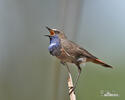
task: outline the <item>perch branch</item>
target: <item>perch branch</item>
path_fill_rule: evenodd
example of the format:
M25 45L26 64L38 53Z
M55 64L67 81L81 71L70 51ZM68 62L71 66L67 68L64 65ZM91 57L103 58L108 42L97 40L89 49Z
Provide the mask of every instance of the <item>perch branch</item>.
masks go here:
M73 81L72 81L72 76L71 76L71 73L70 70L67 64L66 64L66 66L68 70L68 89L69 89L69 93L71 92L71 94L70 94L70 100L76 100L76 96L75 94L74 91L72 91L72 88L73 88ZM71 92L72 91L72 92Z

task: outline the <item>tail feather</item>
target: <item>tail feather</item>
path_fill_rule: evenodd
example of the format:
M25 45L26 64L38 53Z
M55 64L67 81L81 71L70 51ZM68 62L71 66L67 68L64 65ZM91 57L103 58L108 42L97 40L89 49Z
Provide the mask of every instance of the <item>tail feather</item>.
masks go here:
M94 59L93 62L94 63L99 64L105 67L110 68L114 68L110 65L109 65L98 59Z

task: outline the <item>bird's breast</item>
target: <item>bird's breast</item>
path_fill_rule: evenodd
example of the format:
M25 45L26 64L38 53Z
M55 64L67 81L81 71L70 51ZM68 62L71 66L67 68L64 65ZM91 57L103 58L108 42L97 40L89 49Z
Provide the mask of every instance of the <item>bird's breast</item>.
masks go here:
M61 50L61 45L59 43L53 42L55 43L51 43L48 48L49 51L52 56L59 56L61 53L60 48Z
M66 52L63 47L62 49L61 47L61 54L58 56L56 57L58 58L62 61L64 62L68 62L73 63L74 59L68 54Z

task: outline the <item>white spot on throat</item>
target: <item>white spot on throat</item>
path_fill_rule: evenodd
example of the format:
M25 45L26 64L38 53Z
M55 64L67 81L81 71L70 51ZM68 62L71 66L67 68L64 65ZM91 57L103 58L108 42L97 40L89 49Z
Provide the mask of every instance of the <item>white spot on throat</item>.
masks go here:
M51 47L57 44L55 43L51 43L50 46Z

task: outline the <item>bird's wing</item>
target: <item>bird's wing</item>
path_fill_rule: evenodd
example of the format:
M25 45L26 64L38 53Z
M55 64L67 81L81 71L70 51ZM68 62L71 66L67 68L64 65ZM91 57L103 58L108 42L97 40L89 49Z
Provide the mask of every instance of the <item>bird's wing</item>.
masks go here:
M96 57L91 54L86 50L75 43L69 40L65 40L67 41L64 41L64 43L62 43L63 48L64 48L67 53L68 54L73 57L83 57L81 56L94 59L98 59Z

